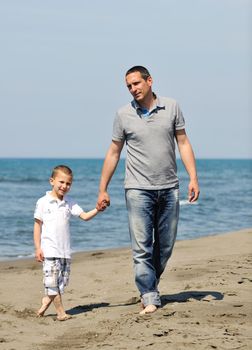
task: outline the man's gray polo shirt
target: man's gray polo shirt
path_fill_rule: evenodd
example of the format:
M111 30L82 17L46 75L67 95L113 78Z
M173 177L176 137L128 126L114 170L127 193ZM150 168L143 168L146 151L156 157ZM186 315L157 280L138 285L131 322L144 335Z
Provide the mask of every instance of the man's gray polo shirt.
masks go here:
M138 104L134 101L118 110L114 122L112 139L115 141L125 141L127 146L126 172L125 175L125 188L148 189L156 190L159 189L171 188L178 184L175 150L175 131L184 129L185 125L183 115L177 102L171 98L163 97L156 98L156 106L150 111L148 117L143 117L141 110Z

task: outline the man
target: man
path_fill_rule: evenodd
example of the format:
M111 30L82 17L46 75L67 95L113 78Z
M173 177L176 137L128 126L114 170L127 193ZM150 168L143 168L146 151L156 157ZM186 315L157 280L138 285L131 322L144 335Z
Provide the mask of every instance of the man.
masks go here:
M157 97L152 91L153 80L147 69L141 66L135 66L128 70L125 77L127 86L133 98L132 102L118 110L114 123L112 142L106 155L102 171L97 204L100 209L111 203L107 188L119 161L121 152L125 142L127 146L127 152L125 182L125 194L128 213L129 225L135 271L135 281L141 296L143 310L139 314L154 313L161 304L158 288L160 277L172 252L176 237L179 212L179 185L176 173L175 139L177 143L181 158L190 178L188 190L188 198L190 202L197 201L199 194L199 189L194 154L186 133L183 115L176 101L172 99L163 97Z

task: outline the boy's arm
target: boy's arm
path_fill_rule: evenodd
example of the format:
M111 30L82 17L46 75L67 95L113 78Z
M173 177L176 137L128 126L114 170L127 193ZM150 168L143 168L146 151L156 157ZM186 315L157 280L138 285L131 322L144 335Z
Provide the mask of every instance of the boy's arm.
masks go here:
M35 253L35 257L38 262L42 262L44 260L44 256L43 252L41 248L41 231L42 221L35 219L34 224L34 239Z
M82 220L87 221L91 219L97 215L99 211L96 208L91 210L87 212L85 212L83 211L79 216Z

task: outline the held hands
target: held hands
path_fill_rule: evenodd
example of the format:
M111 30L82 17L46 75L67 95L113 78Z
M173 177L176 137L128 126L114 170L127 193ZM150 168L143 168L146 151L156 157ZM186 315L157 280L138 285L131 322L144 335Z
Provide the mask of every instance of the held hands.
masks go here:
M99 194L96 206L96 209L99 211L104 211L109 205L110 207L110 198L107 192L104 192Z
M198 181L196 178L195 180L191 180L188 187L188 198L189 202L193 202L197 201L198 198L200 193Z
M96 203L98 204L96 204L96 209L100 212L104 211L107 207L108 206L109 206L105 200L101 202L101 204Z

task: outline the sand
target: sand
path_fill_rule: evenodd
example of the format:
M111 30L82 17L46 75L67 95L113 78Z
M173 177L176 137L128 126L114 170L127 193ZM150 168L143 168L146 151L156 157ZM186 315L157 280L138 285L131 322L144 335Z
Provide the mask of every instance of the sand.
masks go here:
M188 350L195 349L252 349L252 276L251 271L252 253L252 228L241 231L186 241L177 241L173 254L160 283L160 290L162 297L162 306L155 314L139 316L140 307L139 296L134 283L131 252L129 248L79 253L73 255L72 269L70 283L63 297L64 305L68 313L73 316L71 320L63 322L57 321L54 309L50 307L43 318L37 318L35 313L39 306L43 293L41 265L33 260L23 260L0 263L0 350L91 349L128 349L153 349L157 350L170 349Z

